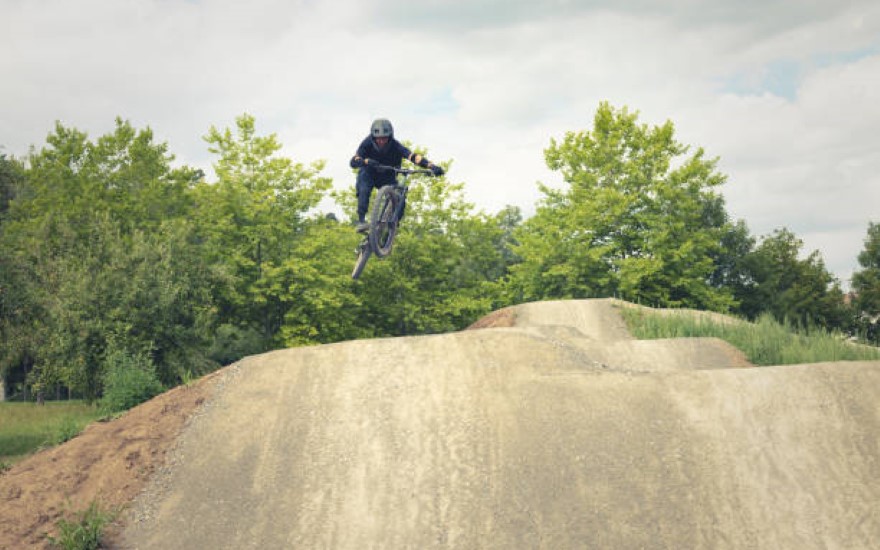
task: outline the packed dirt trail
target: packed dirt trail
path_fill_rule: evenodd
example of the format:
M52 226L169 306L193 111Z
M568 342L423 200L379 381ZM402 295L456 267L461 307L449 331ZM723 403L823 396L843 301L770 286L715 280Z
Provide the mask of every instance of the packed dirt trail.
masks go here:
M737 351L715 339L639 342L630 337L612 300L530 303L498 313L477 325L485 328L441 335L359 341L274 352L246 359L224 371L225 383L186 428L169 467L130 508L128 523L115 544L123 548L414 548L875 548L880 538L880 361L751 368Z

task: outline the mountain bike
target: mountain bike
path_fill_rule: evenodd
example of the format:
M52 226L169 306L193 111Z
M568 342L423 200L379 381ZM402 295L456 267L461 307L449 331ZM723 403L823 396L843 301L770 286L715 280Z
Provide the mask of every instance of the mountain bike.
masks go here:
M393 171L396 175L396 183L384 186L379 189L372 206L370 220L370 227L362 241L355 250L357 258L351 277L356 280L362 272L371 253L382 259L391 253L394 240L398 230L400 218L403 211L408 190L408 180L411 175L417 174L434 176L431 170L406 169L377 165L376 170Z

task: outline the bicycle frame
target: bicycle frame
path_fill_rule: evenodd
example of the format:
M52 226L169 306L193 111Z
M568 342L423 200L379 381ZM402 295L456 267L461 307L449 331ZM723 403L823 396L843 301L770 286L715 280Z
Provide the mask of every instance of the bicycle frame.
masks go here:
M377 169L391 170L397 175L397 180L394 185L396 190L400 193L400 200L394 213L394 218L395 222L399 220L405 204L405 199L409 189L408 182L409 176L416 174L429 175L433 176L433 171L422 169L407 169L381 166Z
M399 201L393 215L393 219L395 223L399 222L402 213L405 205L405 201L407 193L409 188L405 180L403 183L399 183L394 186L399 195Z
M408 180L411 175L416 174L435 175L430 170L406 169L379 165L376 169L393 171L395 175L395 183L380 189L372 206L373 212L370 229L367 235L356 250L358 257L351 277L356 280L360 275L370 255L375 254L380 258L384 258L390 253L397 230L397 226L405 206L405 200L409 189ZM380 239L379 228L375 222L381 208L380 199L386 187L392 187L392 192L396 194L397 203L390 218L385 218L385 222L381 224L383 230L387 231L390 224L391 230L384 240Z

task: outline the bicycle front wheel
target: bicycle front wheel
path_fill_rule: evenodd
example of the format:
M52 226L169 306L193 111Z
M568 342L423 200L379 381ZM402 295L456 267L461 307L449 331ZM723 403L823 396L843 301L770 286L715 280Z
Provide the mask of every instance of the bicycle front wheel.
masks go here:
M389 185L381 188L377 194L371 218L371 226L369 237L371 247L376 255L381 258L390 254L398 227L398 221L394 215L400 198L394 187Z

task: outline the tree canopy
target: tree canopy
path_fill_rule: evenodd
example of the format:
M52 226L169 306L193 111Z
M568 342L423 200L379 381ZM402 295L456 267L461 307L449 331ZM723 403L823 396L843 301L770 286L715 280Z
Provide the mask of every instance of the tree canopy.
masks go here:
M755 249L744 256L743 264L747 274L747 282L736 290L741 303L740 311L748 318L755 318L764 312L769 312L780 321L788 321L807 326L820 326L828 328L840 328L846 323L842 291L834 278L827 270L818 252L814 251L804 258L800 257L804 242L789 230L782 228L765 237Z
M880 223L870 223L868 229L863 249L858 256L858 261L861 268L854 273L852 280L852 288L855 295L854 304L857 320L858 329L864 333L870 341L880 345Z
M724 236L730 229L722 198L716 189L726 180L716 169L717 159L706 159L703 149L691 150L675 140L672 122L652 127L637 122L637 114L602 103L599 107L591 130L568 132L561 141L552 140L545 154L548 167L563 174L564 189L540 188L544 196L535 213L515 234L519 244L512 249L522 261L511 268L510 285L516 299L577 298L617 295L627 300L674 307L682 306L727 310L734 304L730 290L710 284L717 267L715 261L722 249Z
M702 149L677 142L671 121L655 127L639 123L637 113L600 104L590 129L568 133L545 149L546 164L563 176L562 188L539 187L543 196L530 218L511 205L494 214L479 211L464 199L465 183L446 178L412 178L406 213L391 257L372 260L358 282L349 277L360 237L352 229L356 207L350 181L335 189L323 172L324 161L301 162L282 156L277 135L259 135L253 115L240 115L232 128L210 128L203 138L215 158L212 176L188 166L176 166L166 143L157 143L150 128L138 129L118 118L112 131L93 140L82 131L56 123L44 146L21 160L0 155L0 372L10 392L67 393L95 400L126 379L144 380L146 395L247 355L277 348L373 337L435 333L461 329L494 309L529 300L615 296L652 305L730 311L754 318L767 310L779 318L833 328L877 331L880 226L872 223L853 283L855 309L845 309L841 290L816 252L801 259L801 240L784 228L757 242L743 221L730 221L719 189L727 179ZM329 204L345 214L322 211ZM426 156L424 148L406 144Z

